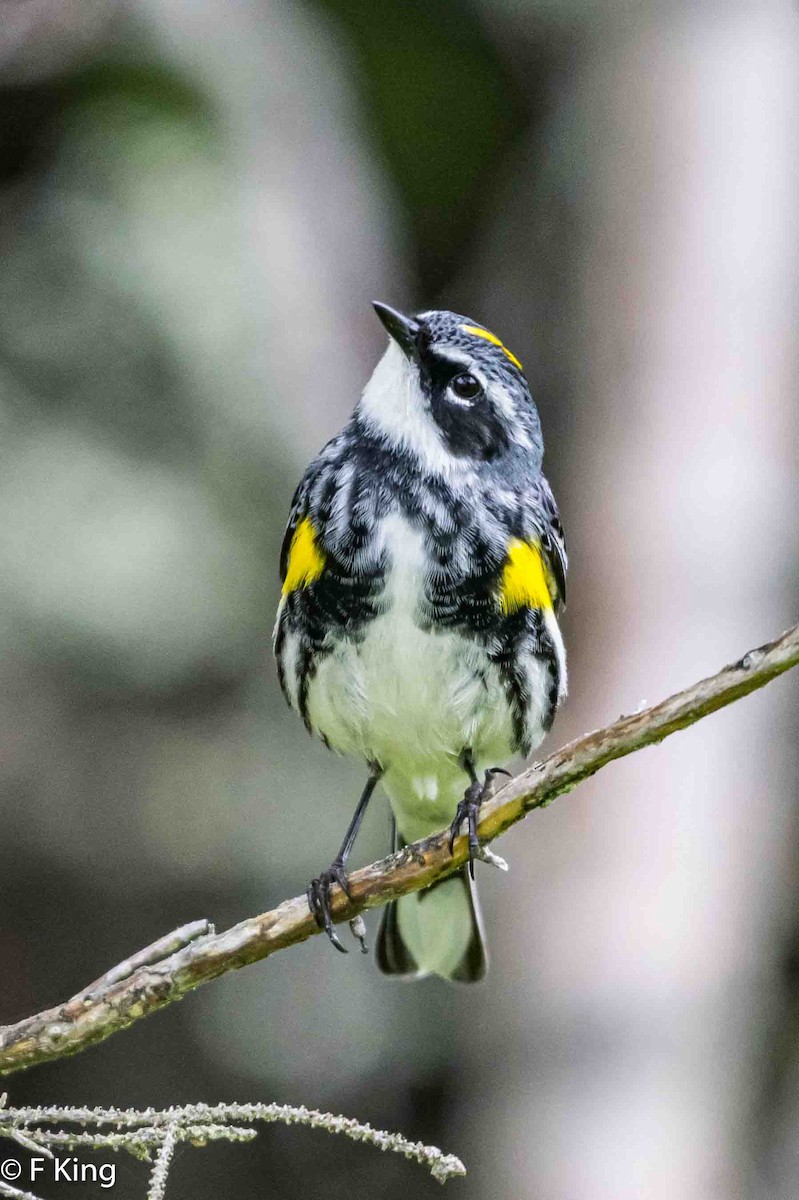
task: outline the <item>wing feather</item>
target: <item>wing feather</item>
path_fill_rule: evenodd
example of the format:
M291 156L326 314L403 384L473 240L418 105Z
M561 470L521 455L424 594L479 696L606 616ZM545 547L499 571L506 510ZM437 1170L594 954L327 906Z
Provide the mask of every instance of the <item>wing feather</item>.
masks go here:
M548 483L542 476L525 499L523 522L527 536L532 540L537 540L545 557L557 590L557 609L566 603L566 580L568 561L564 534L556 502Z

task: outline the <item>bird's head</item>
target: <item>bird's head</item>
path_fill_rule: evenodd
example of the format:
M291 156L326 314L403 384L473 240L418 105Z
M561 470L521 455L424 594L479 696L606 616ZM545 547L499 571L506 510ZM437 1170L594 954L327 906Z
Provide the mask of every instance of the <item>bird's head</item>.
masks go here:
M464 465L496 460L510 454L524 454L532 465L540 466L543 451L539 418L519 361L494 334L467 317L441 309L408 316L378 302L373 305L391 341L365 390L358 409L359 416L380 439L415 454L425 469L446 475Z

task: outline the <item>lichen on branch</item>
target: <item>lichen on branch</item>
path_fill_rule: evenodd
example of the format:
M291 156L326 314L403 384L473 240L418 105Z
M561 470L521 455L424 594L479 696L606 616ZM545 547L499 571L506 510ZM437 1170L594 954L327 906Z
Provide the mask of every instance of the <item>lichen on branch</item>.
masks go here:
M0 1138L15 1142L30 1153L53 1159L58 1151L124 1151L152 1164L146 1200L164 1200L170 1166L178 1142L200 1147L214 1141L249 1142L257 1136L257 1123L276 1123L303 1126L345 1136L387 1152L395 1152L428 1168L438 1182L466 1173L463 1163L455 1156L391 1132L380 1130L354 1119L299 1106L269 1103L188 1104L163 1110L68 1107L58 1106L10 1108L5 1095L0 1096ZM39 1200L35 1196L0 1179L0 1195L19 1200Z

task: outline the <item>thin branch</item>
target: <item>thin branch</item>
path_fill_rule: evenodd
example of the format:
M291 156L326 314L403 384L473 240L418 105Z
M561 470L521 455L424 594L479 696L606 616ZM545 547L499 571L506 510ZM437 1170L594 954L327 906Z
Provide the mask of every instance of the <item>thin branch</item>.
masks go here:
M11 1200L40 1200L40 1198L27 1191L21 1190L9 1184L4 1182L0 1178L0 1196L7 1197Z
M165 1136L157 1153L150 1179L147 1195L147 1200L164 1200L168 1173L177 1143L179 1126L174 1120L166 1129Z
M302 1126L344 1136L385 1151L397 1153L426 1167L439 1183L467 1172L459 1159L438 1149L339 1115L298 1106L270 1103L189 1104L162 1110L113 1109L57 1106L5 1108L6 1097L0 1097L0 1137L20 1142L20 1134L30 1152L52 1156L51 1147L117 1151L126 1150L138 1158L155 1159L146 1200L163 1200L169 1169L178 1142L202 1147L213 1141L246 1142L254 1139L258 1130L248 1127L260 1122ZM0 1181L0 1195L37 1199ZM81 1126L80 1132L62 1126ZM53 1124L63 1127L56 1130L47 1128ZM113 1126L112 1132L104 1132L105 1126Z
M167 937L181 946L162 961L154 961L149 948L64 1004L0 1029L0 1076L78 1052L181 998L203 983L305 940L319 932L309 912L305 896L284 901L277 909L246 920L219 935L211 932L184 942L185 928ZM478 833L483 842L490 842L534 809L544 807L558 796L570 791L612 761L654 744L763 686L799 663L799 624L774 641L744 655L738 662L649 708L622 718L605 728L580 737L508 782L482 807ZM332 899L333 921L342 922L401 895L427 887L465 863L467 855L466 837L459 837L450 857L447 832L441 832L350 875L351 901L337 888ZM141 960L141 964L128 974L127 966Z
M79 993L73 1000L90 999L96 994L100 994L114 984L130 977L138 969L158 963L201 937L215 932L214 926L207 920L201 919L185 925L162 937L109 970Z

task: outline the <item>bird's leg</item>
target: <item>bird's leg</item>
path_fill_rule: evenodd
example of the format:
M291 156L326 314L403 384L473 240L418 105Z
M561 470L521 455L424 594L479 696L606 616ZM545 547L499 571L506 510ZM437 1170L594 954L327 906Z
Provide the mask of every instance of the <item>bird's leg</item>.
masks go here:
M471 782L465 792L463 799L459 802L455 818L450 827L449 848L452 855L455 840L465 819L468 823L469 865L470 876L474 879L474 860L480 856L481 848L477 833L477 825L481 804L489 795L493 779L497 774L511 775L504 768L491 768L485 771L484 781L480 781L475 768L473 754L471 748L465 748L460 755L460 764L469 776Z
M330 892L333 884L337 883L347 895L351 897L346 872L346 864L355 841L367 807L374 790L382 774L382 769L376 764L370 764L370 774L353 816L338 854L329 868L312 880L307 889L307 897L310 910L319 928L324 930L332 943L340 952L348 953L338 937L333 927L330 909ZM367 952L362 933L355 932L361 942L362 951Z

